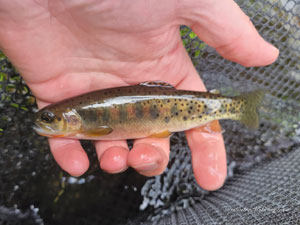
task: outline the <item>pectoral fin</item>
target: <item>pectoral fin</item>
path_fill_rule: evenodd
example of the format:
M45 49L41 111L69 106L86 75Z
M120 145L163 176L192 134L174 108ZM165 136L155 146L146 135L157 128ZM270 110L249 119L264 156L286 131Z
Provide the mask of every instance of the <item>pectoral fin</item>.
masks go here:
M51 135L52 138L60 138L65 137L67 136L63 134L61 135Z
M164 131L150 135L149 137L156 138L165 138L170 137L172 133L170 131L166 130Z
M90 129L83 131L84 134L89 137L93 137L104 136L110 134L113 130L112 128L105 126L101 126L103 127L93 128L95 129Z

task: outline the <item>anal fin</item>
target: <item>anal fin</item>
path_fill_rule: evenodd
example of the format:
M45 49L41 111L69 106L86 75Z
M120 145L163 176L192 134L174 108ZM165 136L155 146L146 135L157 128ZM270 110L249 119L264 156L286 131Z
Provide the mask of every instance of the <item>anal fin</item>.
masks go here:
M150 135L149 137L156 138L166 138L171 136L173 134L168 130L166 130L164 131Z
M222 133L222 129L220 125L218 120L214 120L214 121L208 123L202 126L195 128L193 129L195 129L202 132L209 133Z

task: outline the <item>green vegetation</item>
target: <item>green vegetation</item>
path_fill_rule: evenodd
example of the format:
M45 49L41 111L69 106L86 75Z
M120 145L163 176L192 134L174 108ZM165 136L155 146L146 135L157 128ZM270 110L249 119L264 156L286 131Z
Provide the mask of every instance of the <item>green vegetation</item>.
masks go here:
M188 53L191 57L191 59L194 65L197 66L201 57L202 57L206 49L207 45L198 38L198 36L188 27L184 26L180 29L180 33L182 38L182 42Z

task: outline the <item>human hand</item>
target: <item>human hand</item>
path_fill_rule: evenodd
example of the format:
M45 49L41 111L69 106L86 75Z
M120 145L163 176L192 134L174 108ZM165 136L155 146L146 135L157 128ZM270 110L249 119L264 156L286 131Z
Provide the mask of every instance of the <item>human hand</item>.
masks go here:
M114 1L94 0L85 1L43 0L14 0L8 1L0 0L0 47L17 68L36 97L39 107L73 96L93 90L117 86L130 85L149 80L162 80L172 84L177 88L201 91L205 88L182 44L178 28L182 24L189 25L199 37L209 45L215 48L223 57L246 66L260 66L272 63L278 57L278 50L263 40L259 35L247 17L232 0L217 1L199 0L175 1L177 0L151 1L118 0ZM125 141L96 141L95 145L101 168L110 173L123 172L129 165L145 176L153 176L162 173L167 165L169 156L169 139L160 139L147 138L135 140L133 148L130 152ZM215 190L222 186L226 176L226 156L222 135L218 133L204 133L199 130L188 130L186 134L192 157L193 168L196 180L201 187L208 190ZM55 159L62 169L75 176L81 176L89 167L88 158L78 140L49 138L51 150Z

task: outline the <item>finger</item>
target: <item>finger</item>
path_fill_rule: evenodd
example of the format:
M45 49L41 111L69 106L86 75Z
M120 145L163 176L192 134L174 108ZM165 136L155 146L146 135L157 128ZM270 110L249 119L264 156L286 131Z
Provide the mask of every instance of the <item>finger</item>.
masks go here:
M202 188L210 191L219 189L224 183L226 176L227 171L226 158L226 154L222 134L220 133L215 133L203 132L196 129L186 131L187 139L192 152L192 163L193 169L195 176L197 182Z
M129 149L128 151L128 146L125 140L122 140L118 141L96 141L95 144L98 160L99 160L101 169L109 173L119 173L124 171L128 168L127 164L127 160Z
M70 175L75 176L79 176L86 172L89 166L89 161L87 155L83 149L79 141L79 140L68 139L62 138L48 138L49 142L51 151L56 161L62 169L69 173Z
M161 174L165 169L168 163L170 150L169 138L146 138L144 139L139 139L134 142L134 145L128 156L128 165L135 169L139 173L145 176L153 176Z
M192 164L195 178L197 182L203 189L210 190L215 190L221 187L225 180L227 171L226 154L223 138L221 132L205 132L204 133L205 129L194 129L186 132L186 135L191 152L192 156ZM186 64L189 69L188 76L186 76L182 82L176 87L179 89L188 89L198 91L205 91L206 89L197 72L192 65L192 64L187 54L186 58L189 63ZM216 123L212 123L213 130L218 130L215 128Z
M216 49L222 57L241 64L245 66L257 66L268 65L275 61L279 53L278 49L267 42L260 36L250 20L233 0L213 1L198 1L191 0L187 1L184 1L182 9L185 18L189 20L189 24L193 30L198 35L200 39Z

